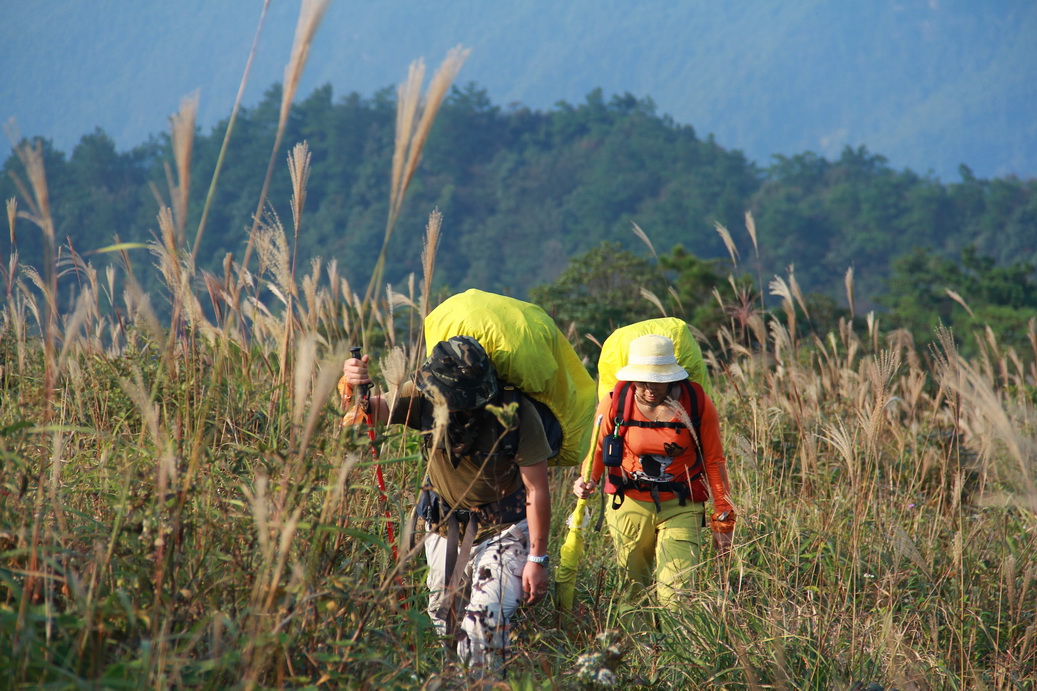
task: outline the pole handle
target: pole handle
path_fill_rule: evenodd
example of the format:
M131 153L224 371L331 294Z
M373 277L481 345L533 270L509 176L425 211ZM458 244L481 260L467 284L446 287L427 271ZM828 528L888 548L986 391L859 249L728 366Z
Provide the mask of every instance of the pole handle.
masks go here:
M371 384L363 384L358 386L358 388L360 399L366 403L369 397L369 393L371 388ZM362 348L359 346L350 347L350 352L353 359L361 359L362 355Z

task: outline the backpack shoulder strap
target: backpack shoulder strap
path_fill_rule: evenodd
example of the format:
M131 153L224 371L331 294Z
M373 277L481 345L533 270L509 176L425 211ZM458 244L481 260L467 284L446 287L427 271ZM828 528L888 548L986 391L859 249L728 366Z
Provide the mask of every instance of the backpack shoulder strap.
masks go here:
M511 428L505 430L504 436L500 443L500 450L505 455L514 455L518 448L519 443L520 425L520 416L516 416ZM512 387L504 386L501 391L501 406L505 407L512 403L519 404L519 394L518 390Z
M704 406L703 398L704 392L701 385L688 379L681 381L683 393L688 398L685 407L687 413L697 431L701 424L701 411Z
M623 436L625 427L660 428L680 429L686 426L680 422L669 422L632 420L635 398L630 392L632 382L618 382L612 393L613 401L610 412L615 424L614 435ZM682 396L687 395L691 401L695 397L682 388ZM691 418L697 429L698 416L692 413ZM683 379L682 386L687 387L689 382ZM697 410L697 401L694 402Z
M703 453L701 442L701 412L704 407L704 391L701 385L688 379L682 382L683 393L682 399L686 397L685 409L692 423L692 437L698 453L698 461L696 465L702 462Z
M629 426L629 421L632 416L634 397L630 394L631 382L618 381L610 395L611 397L611 403L609 415L614 423L614 429L613 434L617 436L623 436L625 427Z

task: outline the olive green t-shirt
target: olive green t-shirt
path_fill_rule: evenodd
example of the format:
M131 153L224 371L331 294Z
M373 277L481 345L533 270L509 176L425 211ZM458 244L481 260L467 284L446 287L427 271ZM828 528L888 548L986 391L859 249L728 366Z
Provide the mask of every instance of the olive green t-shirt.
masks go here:
M461 509L471 509L500 500L518 490L523 485L519 467L537 465L551 457L551 450L540 416L533 404L523 395L519 393L519 433L514 457L497 453L485 457L498 441L501 425L485 425L479 431L473 447L477 453L461 457L456 469L443 448L430 450L429 474L433 488L449 506ZM416 429L422 429L422 419L431 419L431 401L421 396L400 398L393 411L389 422L402 423Z

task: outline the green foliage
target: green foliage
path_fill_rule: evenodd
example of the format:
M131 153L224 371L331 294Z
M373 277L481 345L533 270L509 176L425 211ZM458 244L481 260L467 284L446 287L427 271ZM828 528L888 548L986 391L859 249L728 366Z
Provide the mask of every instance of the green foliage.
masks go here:
M437 119L390 249L399 257L385 278L396 285L421 272L420 249L428 213L438 207L445 217L436 278L437 286L478 287L523 297L532 287L556 281L570 261L606 241L634 249L631 221L646 229L662 255L684 246L705 262L728 254L712 227L739 228L745 210L751 209L758 225L762 277L783 273L793 263L804 291L841 298L843 274L854 267L858 305L868 309L883 291L893 259L920 247L933 247L942 256L955 256L971 243L1002 266L1017 261L1037 262L1037 183L1010 178L980 181L963 166L961 183L948 185L889 167L886 159L862 147L845 149L833 162L812 153L778 157L762 175L740 152L723 150L712 138L700 140L693 129L658 115L651 100L592 92L582 104L559 103L554 110L502 109L472 83L451 91ZM298 253L300 267L314 257L337 261L340 273L356 285L368 280L387 218L387 178L393 147L394 101L388 90L366 99L354 93L336 98L326 85L293 106L281 157L298 141L308 141L313 159ZM45 144L44 153L58 239L81 253L121 241L148 241L157 231L158 198L170 199L165 168L172 156L167 135L120 154L104 132L85 135L69 158ZM258 104L240 112L198 253L201 268L219 276L226 256L241 259L273 138L282 91L275 84ZM192 241L227 123L195 137L187 241ZM41 256L39 233L24 220L17 221L15 246L0 236L0 249L18 248L23 263L35 264ZM276 166L269 199L286 221L291 190L285 166ZM145 262L138 262L138 278L147 290L158 284ZM754 253L749 237L735 233L736 250L745 258ZM0 194L5 200L18 194L12 177L0 179ZM7 174L18 169L13 156L4 164Z
M676 245L670 253L659 258L659 265L667 274L670 284L675 290L681 314L685 320L704 334L715 334L724 323L724 315L714 295L714 290L721 294L727 303L731 301L733 289L720 269L720 260L704 260L687 251L680 245Z
M659 316L659 310L643 297L642 291L647 290L660 297L665 297L665 282L659 270L653 263L622 248L617 244L605 242L576 258L554 283L531 290L531 300L540 305L565 329L571 329L579 335L588 335L599 343L603 342L614 329L627 324ZM582 337L576 344L584 345Z
M989 325L995 337L1003 345L1026 351L1029 347L1029 321L1037 311L1037 268L1028 261L1017 261L1007 266L998 266L991 257L980 255L974 246L963 249L959 260L951 260L924 250L917 250L895 261L887 292L880 300L889 310L889 320L911 330L918 341L929 340L936 325L955 326L958 334L966 334ZM950 296L949 291L957 294L968 309ZM968 352L974 352L975 345L966 342L963 346Z

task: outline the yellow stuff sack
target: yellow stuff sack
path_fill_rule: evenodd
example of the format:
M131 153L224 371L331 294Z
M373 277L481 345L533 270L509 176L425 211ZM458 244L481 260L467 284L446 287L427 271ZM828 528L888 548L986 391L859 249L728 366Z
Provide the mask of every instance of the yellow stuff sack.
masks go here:
M548 464L555 466L571 466L581 462L589 444L594 410L596 404L594 383L571 345L548 314L539 306L502 295L471 289L446 299L425 318L424 327L427 356L438 342L462 334L477 339L489 356L501 380L546 405L558 420L562 429L562 449Z
M671 317L641 321L615 330L606 340L602 346L598 364L598 382L597 393L599 400L609 395L617 383L616 372L626 364L630 342L636 338L646 335L661 335L673 340L676 360L688 373L691 380L700 384L707 395L711 395L711 389L700 347L683 320Z

